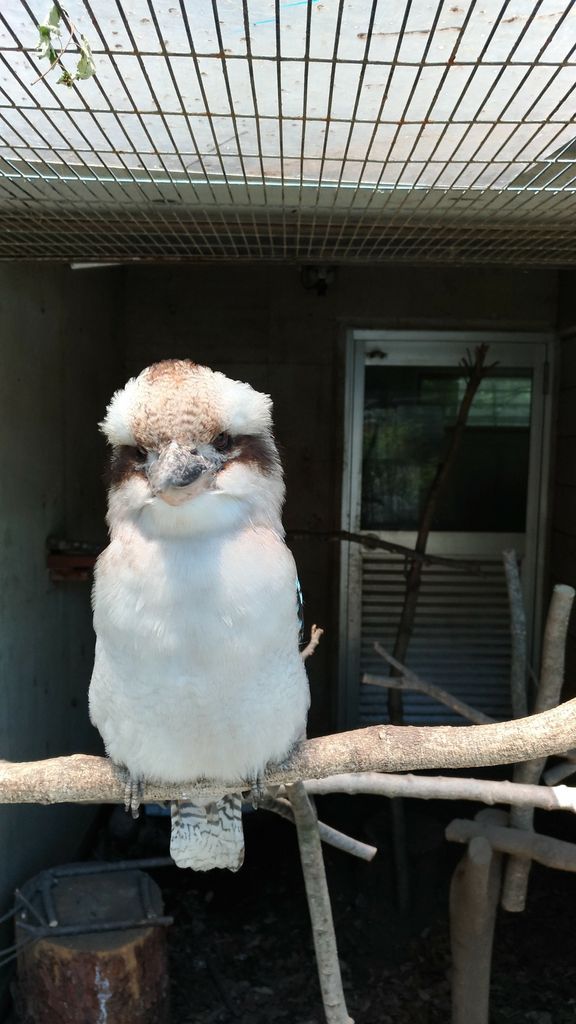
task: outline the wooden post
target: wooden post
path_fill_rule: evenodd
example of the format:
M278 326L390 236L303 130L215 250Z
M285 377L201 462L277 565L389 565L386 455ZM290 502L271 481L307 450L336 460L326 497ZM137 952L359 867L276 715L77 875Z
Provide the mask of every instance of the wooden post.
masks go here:
M47 910L41 899L42 885L39 880L44 879L44 892L50 884L50 911L62 926L106 924L112 921L141 919L148 916L141 908L141 893L145 886L149 912L162 915L162 900L158 886L143 872L131 870L97 875L84 874L59 878L53 887L48 872L23 886L23 895L33 913L24 910L16 916L16 941L23 944L18 954L17 1009L23 1024L144 1024L167 1024L169 1017L169 985L167 968L165 927L145 925L131 929L44 937L28 944L32 933L25 928L26 923L37 925Z
M468 845L466 853L455 870L450 887L450 924L452 963L452 1024L489 1024L489 1003L492 950L495 921L501 882L501 855L493 851L489 842L482 837L474 837ZM482 820L503 824L508 816L504 812L489 811L477 815Z

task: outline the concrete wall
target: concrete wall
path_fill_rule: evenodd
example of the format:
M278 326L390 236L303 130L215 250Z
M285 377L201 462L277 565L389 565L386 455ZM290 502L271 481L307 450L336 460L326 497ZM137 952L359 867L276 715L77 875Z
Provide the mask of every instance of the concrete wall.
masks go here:
M149 363L165 357L190 357L248 382L274 396L276 434L283 452L288 492L285 520L286 529L314 533L339 529L344 376L344 332L346 327L426 328L551 329L556 322L557 278L553 272L531 273L508 271L349 267L338 269L336 282L324 297L303 288L295 266L196 266L133 268L127 270L122 333L126 340L127 369L133 374ZM326 637L309 665L313 696L310 731L328 731L335 722L338 577L337 548L333 543L313 538L291 542L302 579L308 625L315 621L326 627Z
M89 584L51 583L45 565L46 539L50 534L79 539L104 538L104 491L101 479L104 447L95 430L117 373L114 334L120 277L113 272L74 273L66 268L1 265L0 270L0 644L0 758L25 760L99 749L98 739L88 720L86 697L93 655ZM74 856L94 813L91 809L65 806L51 807L0 806L0 907L7 905L14 886L43 866Z
M558 411L556 429L556 445L553 476L553 500L551 550L551 584L559 582L566 583L576 587L576 274L572 271L560 274L558 317L558 330L560 337ZM572 614L567 650L566 683L567 695L576 696L576 615Z

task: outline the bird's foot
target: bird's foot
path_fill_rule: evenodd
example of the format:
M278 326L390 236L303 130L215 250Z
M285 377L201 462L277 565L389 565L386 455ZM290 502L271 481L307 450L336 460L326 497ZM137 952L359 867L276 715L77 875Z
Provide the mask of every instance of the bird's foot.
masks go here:
M266 795L266 787L264 783L263 777L261 774L257 774L254 778L249 780L250 782L249 799L251 804L254 809L258 809L263 800Z
M144 783L142 779L131 775L128 769L121 767L124 787L124 803L125 811L130 813L134 819L138 818L140 805L143 797L144 787Z

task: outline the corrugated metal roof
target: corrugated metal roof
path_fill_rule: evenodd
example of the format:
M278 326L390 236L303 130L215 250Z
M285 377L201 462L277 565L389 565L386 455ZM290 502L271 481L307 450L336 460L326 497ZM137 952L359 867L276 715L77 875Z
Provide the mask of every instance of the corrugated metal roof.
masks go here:
M98 0L70 0L63 20L89 39L98 73L70 88L57 84L57 67L37 82L48 66L37 59L38 23L47 16L51 3L4 0L0 21L0 257L83 259L234 258L338 261L499 262L532 265L566 265L576 263L574 122L576 11L566 0L320 0ZM78 55L74 39L62 59L72 67Z

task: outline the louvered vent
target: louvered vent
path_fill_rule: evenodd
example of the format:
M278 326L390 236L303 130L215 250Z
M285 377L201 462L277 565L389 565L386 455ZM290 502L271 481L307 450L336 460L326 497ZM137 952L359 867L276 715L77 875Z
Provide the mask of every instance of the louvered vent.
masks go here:
M510 717L509 679L510 661L509 620L505 578L500 561L481 561L482 575L468 574L442 566L428 566L424 568L414 632L406 662L422 677L445 689L493 717L503 719ZM363 562L361 655L361 672L387 675L386 665L373 650L374 641L379 640L388 650L392 650L400 615L405 585L405 563L403 559L369 553ZM463 719L419 693L404 694L405 719L412 724L463 724ZM362 685L360 689L360 717L363 725L387 721L387 691L378 687Z

